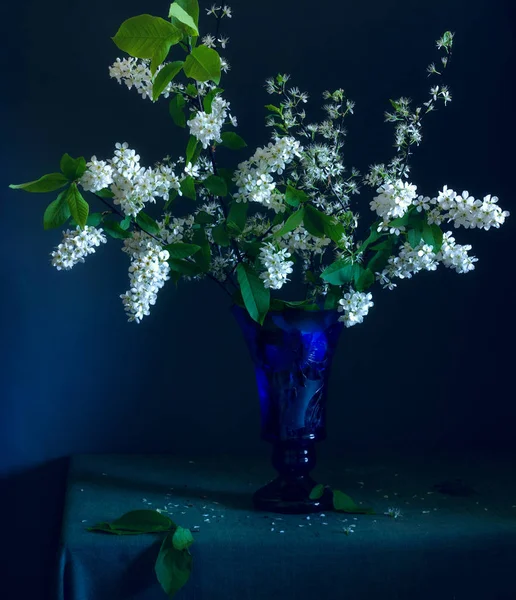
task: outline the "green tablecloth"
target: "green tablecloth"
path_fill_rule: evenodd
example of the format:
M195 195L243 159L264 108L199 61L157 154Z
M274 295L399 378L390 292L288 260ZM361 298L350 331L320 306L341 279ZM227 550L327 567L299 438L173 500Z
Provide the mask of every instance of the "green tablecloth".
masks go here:
M315 514L310 517L253 512L250 494L274 475L265 457L261 460L239 456L209 457L178 457L170 455L79 455L71 460L61 544L57 597L62 600L158 600L166 598L155 578L153 567L162 536L114 536L87 532L84 528L97 522L113 520L127 511L145 507L164 509L181 526L200 529L194 535L194 572L189 582L177 595L178 600L321 600L326 599L437 600L514 600L516 596L516 487L514 465L506 459L432 459L428 457L322 458L313 474L317 480L349 493L355 500L374 507L376 515ZM475 487L477 493L469 497L446 496L436 491L433 484L459 476ZM404 514L396 520L383 514L390 506L399 507ZM347 536L342 530L349 525L355 531Z

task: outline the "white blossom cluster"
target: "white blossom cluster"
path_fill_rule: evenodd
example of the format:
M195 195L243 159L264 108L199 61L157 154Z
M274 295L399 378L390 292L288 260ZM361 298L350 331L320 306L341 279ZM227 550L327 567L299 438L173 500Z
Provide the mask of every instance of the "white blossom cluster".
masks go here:
M191 233L191 228L194 223L194 216L192 215L184 218L176 217L170 218L170 214L166 214L164 221L158 221L158 225L160 228L160 238L167 244L177 243L185 241L185 236L188 237Z
M158 292L169 278L170 267L168 263L169 253L145 233L135 232L131 238L125 239L123 251L131 256L131 264L129 268L129 274L131 287L126 293L121 295L126 312L129 316L128 321L135 321L139 324L144 316L150 315L150 306L155 304Z
M129 149L127 143L116 143L114 157L107 162L97 160L95 155L87 164L87 169L79 182L86 191L96 192L109 186L114 195L113 203L120 206L125 215L136 216L148 202L155 203L157 196L167 200L170 189L175 189L181 194L179 178L175 174L171 166L161 164L156 169L140 167L140 157L133 149Z
M153 77L150 70L150 60L130 57L122 59L118 58L109 68L109 73L110 77L116 79L120 85L124 83L128 89L135 88L142 97L144 99L148 98L152 100ZM170 82L161 94L164 98L168 98L172 92L180 90L184 86L176 83ZM156 74L167 64L165 63L157 67Z
M205 149L213 142L222 143L221 130L228 117L234 127L237 125L236 117L228 116L229 107L229 103L218 94L213 100L210 114L203 111L198 111L193 118L188 121L188 125L190 129L190 134L200 141Z
M474 263L478 261L478 258L469 256L468 252L473 247L470 245L464 245L456 244L451 232L446 232L443 237L443 243L440 251L437 256L437 259L443 263L446 267L454 269L458 274L466 273L475 269Z
M85 191L95 192L110 186L113 182L113 174L114 170L112 166L105 161L101 160L97 160L97 156L92 156L91 160L86 165L86 170L81 178L79 182Z
M82 230L78 225L75 230L66 230L63 234L63 240L51 254L52 258L51 264L58 270L70 270L73 266L79 262L85 262L84 257L95 252L95 248L107 241L101 229L97 229L93 227L87 226Z
M463 191L461 195L457 194L455 191L444 186L443 190L438 194L437 198L432 199L430 203L438 205L429 212L428 222L440 224L445 220L449 222L453 221L455 227L476 228L488 230L492 227L498 228L505 222L505 218L511 215L508 211L504 211L497 205L498 199L496 196L486 195L482 200L476 199L469 195L469 191Z
M85 262L84 257L95 252L95 248L108 241L103 233L102 229L86 225L82 230L78 225L75 230L66 230L63 234L63 240L51 254L52 259L51 264L58 270L70 270L73 266L79 262Z
M440 263L449 268L453 269L460 274L469 272L475 268L474 263L479 260L475 257L469 256L468 252L472 249L471 245L464 245L456 244L451 232L446 232L443 237L442 247L438 253L434 252L432 247L422 242L413 249L409 242L405 242L397 256L390 257L387 265L381 273L376 273L382 286L391 290L397 287L392 278L409 279L415 274L423 270L430 271L435 271Z
M394 289L397 285L392 282L392 278L409 279L415 274L423 270L433 271L437 269L438 265L437 255L433 251L432 247L423 242L412 248L409 242L405 242L401 248L398 256L391 256L386 267L381 273L377 273L380 283L382 283L384 288Z
M416 197L416 186L400 180L394 181L387 181L377 189L378 195L370 203L370 208L377 213L384 222L379 229L383 228L388 221L392 219L402 217L408 209L413 201Z
M280 289L288 279L288 275L293 271L292 267L294 263L288 260L291 254L286 247L278 251L273 244L269 242L263 245L260 250L260 259L266 270L260 274L260 278L264 280L264 284L266 288L276 289Z
M314 236L307 231L305 227L301 224L295 229L285 234L279 239L279 243L290 250L302 253L315 254L323 254L327 246L332 243L331 239L324 237L320 237ZM273 228L273 233L282 227L282 223Z
M276 185L271 174L275 173L282 174L287 165L296 157L300 157L302 149L299 142L289 135L269 143L266 147L258 148L255 153L250 159L239 164L233 179L236 183L238 190L233 196L237 202L256 202L271 207L275 199L273 195Z
M223 256L221 255L213 257L210 267L210 274L214 276L218 281L223 282L227 280L228 276L228 272L232 271L236 265L238 261L238 259L234 251L232 249Z
M363 322L363 318L368 314L369 310L374 304L372 301L372 293L359 292L352 290L345 294L339 301L338 311L344 313L339 317L339 321L343 321L346 327L350 327Z

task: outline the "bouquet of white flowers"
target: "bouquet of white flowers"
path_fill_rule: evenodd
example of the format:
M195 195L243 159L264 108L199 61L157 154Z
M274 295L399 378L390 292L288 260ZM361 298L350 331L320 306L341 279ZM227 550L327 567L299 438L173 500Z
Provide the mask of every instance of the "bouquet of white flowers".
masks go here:
M129 58L119 58L109 69L110 76L154 103L168 98L170 115L177 126L187 130L185 154L174 161L168 156L152 167L142 166L139 154L126 143L116 143L112 159L61 156L60 171L11 188L40 193L62 190L44 211L44 229L59 228L68 224L62 241L51 254L52 266L67 271L111 238L122 240L122 249L130 258L128 291L120 295L129 319L138 323L150 312L165 281L212 279L254 319L252 331L268 332L263 322L270 310L284 327L282 342L288 347L287 317L305 311L331 311L311 316L338 319L348 327L361 322L373 305L371 289L375 283L392 291L398 280L443 265L463 274L473 270L477 259L469 254L472 246L458 244L447 226L488 229L502 225L509 213L500 209L495 196L487 195L480 200L444 187L433 196L424 196L410 179L409 157L422 139L422 119L439 104L451 102L450 90L439 81L430 88L429 100L414 108L406 97L391 101L392 110L384 118L395 125L395 155L388 163L371 165L364 175L344 165L345 119L353 113L354 104L341 89L323 92L325 118L320 122L309 121L304 106L309 98L282 74L266 81L266 91L274 98L267 106L266 126L272 130L270 141L232 168L221 161L219 146L244 153L247 144L235 131L237 121L219 83L231 66L218 52L230 43L221 33L221 23L232 16L230 7L214 5L206 12L217 21L213 33L200 37L198 0L177 0L170 5L169 20L145 14L125 20L112 40ZM260 383L265 425L275 432L278 418L290 435L278 437L273 463L280 472L284 453L289 473L296 471L297 498L290 483L284 500L281 476L256 493L265 507L291 503L297 512L319 510L324 502L342 512L370 514L372 510L356 505L348 495L320 484L304 489L312 480L306 475L316 462L312 446L324 429L324 388L331 356L342 324L308 335L305 346L292 334L302 361L284 360L276 371L267 363L273 381L288 390L267 389L267 376L262 368ZM188 581L192 568L192 532L179 526L159 510L135 510L114 521L96 524L88 530L120 535L165 532L155 566L156 576L170 598ZM372 188L369 205L374 214L366 239L357 239L359 215L352 207L351 197ZM454 35L447 31L436 43L442 55L439 65L429 64L428 75L440 79L450 60ZM289 283L303 284L304 296L294 301L270 295L288 289ZM81 189L106 208L92 213ZM285 439L296 442L299 452L279 447ZM148 215L147 206L160 204L160 216ZM395 518L402 513L395 507L386 513Z
M234 168L220 164L219 145L242 152L247 143L234 131L238 124L220 87L221 75L230 71L229 63L216 49L226 50L229 40L221 34L222 20L233 17L230 7L214 5L206 12L217 20L213 33L200 38L198 0L178 0L170 6L169 20L145 14L125 20L113 39L119 49L129 54L109 67L110 76L154 103L168 98L170 114L177 126L188 130L185 155L173 161L167 156L153 167L142 166L140 156L125 143L116 143L112 159L61 157L60 171L31 182L9 187L30 192L49 192L64 188L44 212L44 229L69 226L60 245L51 253L53 267L67 271L111 237L122 241L122 250L130 256L129 289L121 295L129 320L139 323L148 313L165 281L213 279L261 325L269 311L293 308L308 310L338 309L347 327L360 323L373 305L371 289L375 283L392 291L398 281L423 270L436 270L440 263L462 274L472 270L477 259L469 254L472 246L458 244L446 226L488 229L502 225L509 214L497 205L497 196L486 195L481 200L445 187L435 195L419 194L409 177L412 149L422 141L422 119L439 104L451 102L450 90L440 82L431 87L428 100L415 108L405 96L391 101L392 109L384 118L395 126L395 155L388 163L371 165L364 175L343 165L344 122L353 112L354 104L341 89L323 92L325 118L320 122L310 122L304 107L309 96L289 83L289 75L281 74L266 81L266 90L274 99L267 107L266 125L271 129L271 140ZM375 216L365 240L356 240L359 215L351 206L351 196L373 189L369 205ZM433 63L427 67L428 75L440 79L450 60L454 35L447 31L436 43L442 54L438 67ZM283 289L294 278L304 285L304 297L291 302L271 295L271 291ZM94 195L108 209L92 213L79 188ZM146 211L148 205L161 201L161 215L154 219ZM180 195L192 201L187 211L173 210Z

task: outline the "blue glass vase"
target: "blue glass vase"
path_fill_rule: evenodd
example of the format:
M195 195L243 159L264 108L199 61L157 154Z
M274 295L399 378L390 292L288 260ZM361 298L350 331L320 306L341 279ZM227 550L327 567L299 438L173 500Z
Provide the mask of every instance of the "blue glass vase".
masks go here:
M255 322L242 307L235 305L231 309L244 334L255 368L261 411L261 438L273 443L272 464L278 473L277 477L254 493L253 502L256 509L282 513L301 514L330 510L332 506L332 494L327 488L320 499L310 499L309 495L316 483L309 474L316 464L315 442L324 440L326 436L326 409L328 381L333 357L343 325L336 310L308 311L293 309L269 312L262 326Z

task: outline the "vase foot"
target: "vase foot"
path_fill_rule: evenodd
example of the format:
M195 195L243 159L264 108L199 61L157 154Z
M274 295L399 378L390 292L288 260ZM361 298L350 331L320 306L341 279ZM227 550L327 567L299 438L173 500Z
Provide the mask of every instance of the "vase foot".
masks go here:
M306 514L333 510L333 496L330 490L326 488L322 497L316 500L309 498L310 493L316 483L310 476L301 476L293 478L278 477L256 491L253 496L253 504L255 509L269 512L273 512L287 514Z

